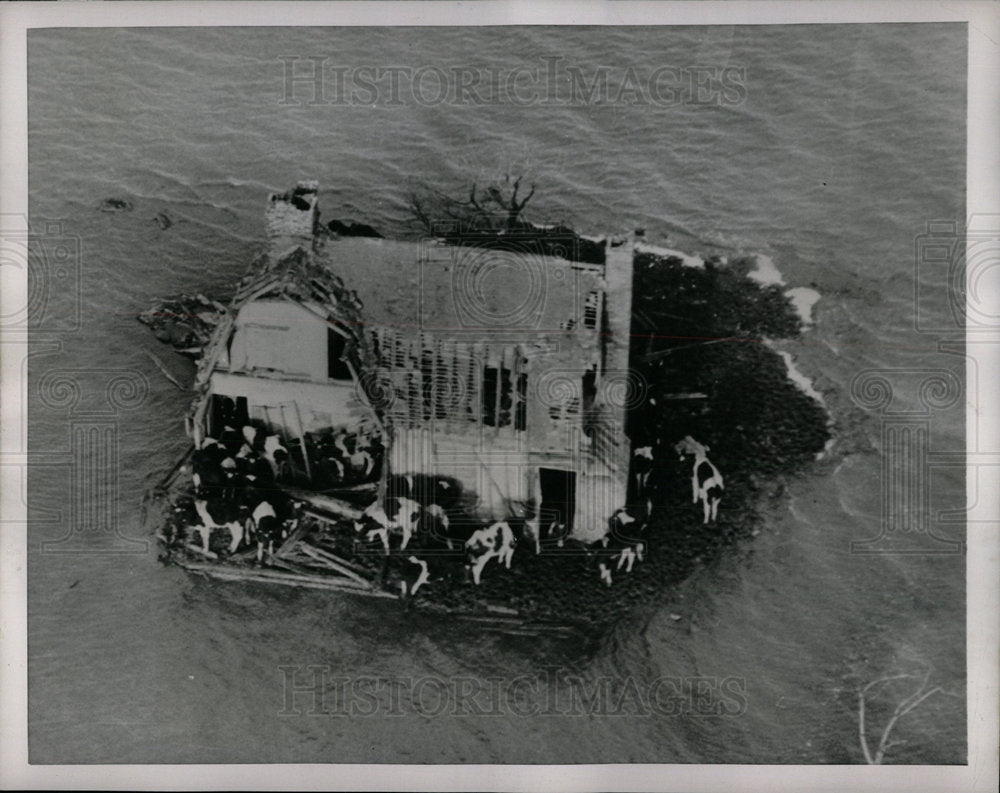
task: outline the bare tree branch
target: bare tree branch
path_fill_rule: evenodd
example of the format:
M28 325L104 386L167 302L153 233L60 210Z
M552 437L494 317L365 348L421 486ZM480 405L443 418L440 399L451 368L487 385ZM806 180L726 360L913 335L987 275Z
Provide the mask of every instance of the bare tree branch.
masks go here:
M521 175L512 181L508 172L501 181L496 181L483 188L475 180L471 183L466 194L461 198L451 196L440 190L424 185L410 193L410 209L416 221L428 231L432 231L435 219L446 218L459 222L459 231L475 229L499 231L503 229L512 230L518 227L521 214L535 192L534 183L526 196L519 198L522 179Z
M867 764L882 764L888 750L893 747L905 744L905 740L890 741L890 737L899 720L917 707L935 693L945 693L939 686L926 691L932 670L927 670L915 692L898 703L883 730L873 756L868 744L866 718L867 694L874 688L894 680L913 679L916 675L902 674L880 678L864 686L858 693L858 711L859 741Z

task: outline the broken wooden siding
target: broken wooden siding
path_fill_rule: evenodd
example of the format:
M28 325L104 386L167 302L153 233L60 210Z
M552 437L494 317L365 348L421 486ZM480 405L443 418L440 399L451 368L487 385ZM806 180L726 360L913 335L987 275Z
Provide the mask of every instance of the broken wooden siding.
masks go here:
M477 492L485 515L507 515L512 502L541 501L539 468L562 470L575 474L573 534L585 540L602 535L609 515L625 503L630 449L624 430L625 402L632 389L628 369L628 321L608 324L610 313L630 309L630 262L618 256L612 296L603 266L578 266L553 260L543 311L520 326L496 328L462 322L456 308L454 268L462 267L462 251L447 249L421 254L420 296L432 296L444 309L430 322L419 321L432 315L425 304L414 317L395 315L390 303L382 324L369 325L383 414L393 428L389 467L396 473L431 473L455 477Z

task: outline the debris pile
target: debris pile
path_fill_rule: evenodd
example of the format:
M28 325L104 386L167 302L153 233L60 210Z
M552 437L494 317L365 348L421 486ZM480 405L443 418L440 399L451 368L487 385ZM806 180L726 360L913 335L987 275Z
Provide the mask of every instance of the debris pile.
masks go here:
M177 352L194 357L199 356L222 318L227 312L225 305L202 294L192 295L183 294L158 301L150 309L138 315L138 320L150 328L158 340L173 347Z

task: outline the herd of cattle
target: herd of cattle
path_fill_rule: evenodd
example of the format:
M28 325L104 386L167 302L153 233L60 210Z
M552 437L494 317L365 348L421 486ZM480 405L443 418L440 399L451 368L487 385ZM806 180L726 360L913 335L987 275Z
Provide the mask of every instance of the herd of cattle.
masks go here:
M653 446L643 446L633 451L630 505L614 510L599 540L585 545L569 537L559 515L542 515L530 504L506 518L484 525L469 518L460 505L460 485L446 478L421 475L394 475L387 479L386 497L369 505L353 524L355 551L405 559L400 587L403 597L410 597L444 573L460 557L464 572L478 586L489 563L494 560L509 571L516 546L522 542L539 555L545 548L578 549L592 561L601 582L611 587L614 575L630 573L647 552L646 529L653 511L648 481L656 463ZM279 436L249 425L238 431L227 425L218 438L206 437L192 455L193 499L175 503L170 542L199 535L201 544L187 546L213 558L209 540L216 531L228 539L228 555L255 546L257 563L266 564L276 546L297 527L304 505L285 494L280 486L289 455ZM707 459L708 448L688 436L673 447L682 460L693 456L691 475L692 503L702 502L703 522L715 521L724 483L718 469ZM336 460L338 478L369 477L376 464L365 447L348 448L345 436L329 435L330 465Z
M355 535L362 549L387 556L408 554L400 587L404 596L411 596L432 580L449 576L458 557L475 585L481 584L485 568L492 560L509 571L517 545L525 544L536 554L543 554L543 547L564 549L575 546L593 560L602 580L610 586L613 570L631 571L636 561L642 561L645 550L643 535L651 510L648 499L639 507L619 508L610 519L605 535L595 543L584 545L567 536L566 527L554 516L542 516L530 507L520 510L521 514L483 525L470 519L454 508L450 490L454 486L446 479L423 477L428 486L422 488L416 477L403 475L390 478L387 499L369 506L354 524Z
M224 532L229 536L228 554L236 553L242 545L256 547L258 561L263 561L265 548L272 554L275 545L296 527L302 511L302 503L293 501L279 488L278 481L287 464L289 455L279 436L248 425L240 431L226 425L218 438L206 437L192 453L192 480L194 487L194 500L179 500L174 506L168 543L178 540L180 530L201 538L201 552L207 556L215 556L210 549L210 538L213 532Z
M320 432L306 434L305 442L312 465L312 481L320 488L332 488L370 482L378 478L383 452L380 436L372 431L349 432L341 428L337 429L330 428Z

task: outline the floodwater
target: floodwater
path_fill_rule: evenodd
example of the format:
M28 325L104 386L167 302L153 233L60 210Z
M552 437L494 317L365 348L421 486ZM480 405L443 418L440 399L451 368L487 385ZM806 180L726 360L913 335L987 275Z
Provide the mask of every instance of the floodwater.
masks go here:
M964 357L936 351L940 335L916 331L913 278L933 290L919 309L932 326L953 326L941 271L914 265L915 241L929 221L965 216L965 25L823 27L393 30L280 29L36 30L29 37L30 204L33 222L62 221L47 233L78 246L63 280L37 294L45 312L31 345L29 449L37 457L29 487L29 733L31 762L861 762L855 708L857 686L887 675L930 673L930 685L943 688L900 723L890 760L951 764L965 761L965 566L951 542L964 539L961 522L936 527L931 511L964 509L964 470L940 465L928 474L929 501L909 506L911 520L881 540L886 419L873 388L851 391L852 380L866 370L894 370L892 411L925 410L927 369L964 376ZM191 379L192 365L163 349L133 318L157 297L182 291L223 292L262 244L265 195L307 177L320 179L323 216L360 219L395 237L407 236L407 180L424 180L446 188L509 168L538 183L529 217L597 232L646 227L648 240L699 253L766 253L790 287L817 290L813 327L785 349L830 407L838 439L827 456L766 499L762 533L669 592L646 626L620 628L593 653L565 643L495 636L402 612L394 602L370 602L333 594L206 582L157 564L155 549L140 529L140 494L185 447L181 421L189 398L164 378L145 355L155 351L178 378ZM283 104L283 57L328 56L327 66L471 67L509 72L520 64L544 69L549 56L588 75L607 65L613 93L629 65L645 77L661 66L744 67L735 103L488 103L312 104L312 85L298 82ZM964 451L964 402L939 395L922 415L934 453ZM640 690L603 707L547 706L549 696L599 690L605 678ZM106 214L97 207L105 197L126 197L134 211ZM111 476L80 476L109 447ZM465 681L478 707L433 681ZM708 687L722 709L700 708L696 687ZM911 692L896 688L872 706L876 725L888 700ZM676 696L651 708L643 696L666 690ZM312 675L326 676L321 702ZM168 229L153 221L159 212L174 220Z

